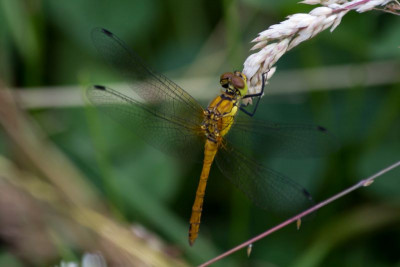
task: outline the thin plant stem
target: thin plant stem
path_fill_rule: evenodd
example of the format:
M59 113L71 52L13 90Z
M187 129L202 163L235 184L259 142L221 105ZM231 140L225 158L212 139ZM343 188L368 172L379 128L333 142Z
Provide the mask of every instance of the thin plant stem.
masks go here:
M400 166L400 161L397 162L383 169L371 176L365 179L359 181L359 182L352 186L325 200L302 212L285 221L278 225L273 227L259 235L233 248L210 260L200 265L199 267L204 267L216 262L237 251L248 246L261 239L294 222L296 222L305 216L344 196L361 187L365 187L371 185L375 179L392 170Z

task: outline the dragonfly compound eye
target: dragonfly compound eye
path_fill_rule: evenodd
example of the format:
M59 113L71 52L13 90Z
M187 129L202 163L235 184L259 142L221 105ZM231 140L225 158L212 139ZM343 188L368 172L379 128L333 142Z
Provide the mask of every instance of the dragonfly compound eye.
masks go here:
M245 83L243 79L241 77L235 76L233 77L232 78L232 83L235 88L242 89L245 87Z
M227 88L229 87L229 83L230 83L232 78L234 75L233 73L229 72L225 73L220 76L220 83L222 87Z
M245 74L239 71L235 71L234 74L236 76L241 78L246 82L247 82L247 78Z

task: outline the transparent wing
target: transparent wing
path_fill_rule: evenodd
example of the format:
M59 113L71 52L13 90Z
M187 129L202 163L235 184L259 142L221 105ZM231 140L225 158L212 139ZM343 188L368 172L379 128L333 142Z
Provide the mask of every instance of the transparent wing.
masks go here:
M238 149L244 152L248 152L256 156L271 157L297 158L304 157L316 157L325 155L336 150L338 146L335 138L323 127L312 125L290 124L278 123L256 120L248 117L243 114L239 114L234 123L226 138L230 143L235 144Z
M294 215L295 213L305 209L313 204L310 194L302 187L290 179L281 174L258 163L241 152L227 142L218 152L216 158L216 162L224 176L225 176L255 204L259 207L266 210L271 211L279 215Z
M186 159L192 159L196 160L199 153L203 151L205 141L200 129L200 123L194 123L187 121L181 116L176 116L180 118L178 119L172 116L168 116L163 112L164 108L161 103L154 105L146 103L141 103L110 88L96 85L88 88L86 92L89 100L101 110L143 139L150 144L164 152L172 155Z
M112 33L102 28L97 28L92 31L92 39L94 44L98 51L108 64L112 66L116 71L124 76L135 93L146 102L155 104L162 103L158 110L159 113L164 113L166 117L178 119L180 114L187 114L186 120L196 123L201 119L203 109L198 102L185 91L173 82L164 76L153 71L145 65L141 59L130 49L125 44L125 43Z

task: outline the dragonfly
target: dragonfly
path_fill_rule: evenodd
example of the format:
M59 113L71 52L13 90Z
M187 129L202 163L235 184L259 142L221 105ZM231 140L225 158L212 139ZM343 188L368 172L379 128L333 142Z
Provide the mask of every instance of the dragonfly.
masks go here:
M171 80L148 67L139 56L114 34L104 28L96 28L91 32L93 43L102 57L113 69L124 77L135 96L101 85L94 85L87 88L86 95L92 104L131 130L135 134L151 145L166 153L187 161L199 159L199 154L203 154L202 169L191 213L189 231L189 245L193 245L198 236L206 187L211 167L215 161L221 172L225 176L255 204L260 208L280 214L287 215L308 207L313 203L308 191L291 179L280 173L263 165L256 160L262 156L295 158L324 155L332 149L331 136L324 127L312 125L288 124L257 120L253 118L257 105L251 113L241 104L241 100L248 97L261 97L265 83L265 75L263 75L263 86L260 94L247 94L247 76L239 71L223 73L220 77L220 92L205 109L187 92Z

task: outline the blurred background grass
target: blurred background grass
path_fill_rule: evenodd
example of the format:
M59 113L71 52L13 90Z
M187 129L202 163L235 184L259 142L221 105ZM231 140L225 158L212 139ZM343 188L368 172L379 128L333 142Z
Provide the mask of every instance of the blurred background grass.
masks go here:
M256 208L213 167L205 201L200 237L192 249L187 244L188 222L201 166L178 161L165 155L141 141L132 133L85 105L81 98L80 88L92 83L108 84L122 81L107 68L91 43L90 32L94 27L106 27L126 42L152 67L178 83L205 105L218 91L218 76L223 72L242 69L242 63L249 54L250 42L259 32L290 14L310 11L311 7L291 1L253 0L195 1L159 0L137 1L13 1L1 0L0 5L0 79L16 93L17 98L52 143L62 151L84 175L119 222L138 223L157 235L191 265L198 264L265 230L282 220ZM307 187L317 202L398 160L400 155L400 21L398 17L375 11L362 14L349 13L333 33L327 31L289 52L278 63L278 69L271 81L255 118L284 122L309 123L323 125L335 135L341 144L339 151L322 159L276 160L265 163ZM304 222L300 231L289 227L255 244L250 259L243 251L231 256L219 265L245 266L400 266L400 170L395 170L365 189L360 190L322 209L314 219ZM5 237L0 245L0 266L18 266L25 264L7 244ZM3 133L1 139L1 154L13 161L20 161ZM61 256L77 259L82 251L73 251Z

